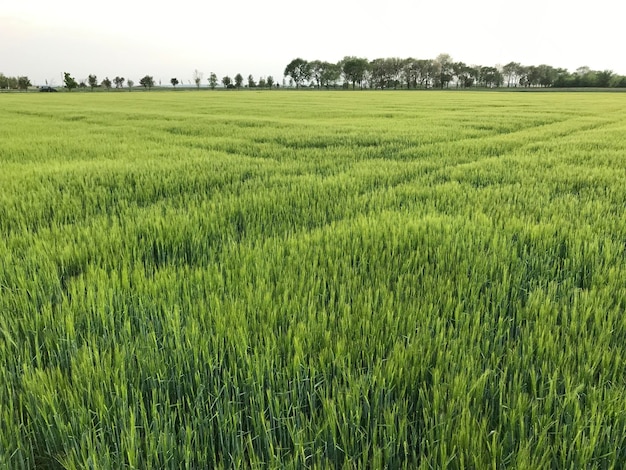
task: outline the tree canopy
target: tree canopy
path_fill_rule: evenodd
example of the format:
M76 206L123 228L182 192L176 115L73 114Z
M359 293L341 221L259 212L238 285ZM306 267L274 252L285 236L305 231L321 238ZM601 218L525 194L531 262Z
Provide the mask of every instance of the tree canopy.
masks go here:
M78 87L78 83L68 72L64 72L64 83L66 88L70 91L73 89Z
M154 86L154 80L152 76L147 75L140 79L139 83L145 88L150 89Z
M310 79L311 69L310 64L305 60L300 58L296 58L289 63L286 67L284 73L285 77L289 76L293 81L297 89L302 85L304 81Z

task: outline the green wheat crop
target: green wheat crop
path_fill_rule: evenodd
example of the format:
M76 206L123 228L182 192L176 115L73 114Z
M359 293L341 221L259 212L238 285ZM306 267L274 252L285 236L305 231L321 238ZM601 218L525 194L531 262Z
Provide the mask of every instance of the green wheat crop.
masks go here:
M620 469L626 461L626 94L579 93L313 92L27 94L0 96L0 467L9 469L392 468Z

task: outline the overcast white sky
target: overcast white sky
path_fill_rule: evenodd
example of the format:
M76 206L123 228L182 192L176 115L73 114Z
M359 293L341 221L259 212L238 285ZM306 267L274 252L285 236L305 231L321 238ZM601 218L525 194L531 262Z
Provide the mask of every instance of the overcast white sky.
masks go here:
M399 0L383 2L348 0L268 0L152 2L88 2L84 0L4 0L0 12L0 72L10 76L28 75L33 83L62 85L62 72L68 71L79 80L95 73L99 80L121 76L137 81L147 73L166 84L173 76L186 83L192 79L194 68L204 73L203 85L211 71L219 75L272 76L280 81L285 67L293 58L317 59L335 62L349 54L368 58L395 57L435 58L439 53L449 53L453 59L471 64L494 65L515 61L527 65L547 64L572 70L584 65L597 69L610 69L619 74L626 74L626 0L596 0L592 2L556 0L526 0L520 1L492 0Z

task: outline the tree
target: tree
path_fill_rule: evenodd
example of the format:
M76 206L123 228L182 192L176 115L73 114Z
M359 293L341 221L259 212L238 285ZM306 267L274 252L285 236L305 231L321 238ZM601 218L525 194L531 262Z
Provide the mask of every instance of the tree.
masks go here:
M21 76L17 78L18 86L19 90L26 90L32 85L28 77L26 76Z
M266 79L267 86L271 89L274 85L274 80L273 76L269 75Z
M449 54L442 53L438 55L434 62L437 74L436 79L438 85L442 88L447 87L452 78L452 70L453 60Z
M465 88L471 86L473 82L470 78L470 69L465 63L461 62L457 62L452 64L452 69L453 75L457 77L457 83L456 81L457 88L460 87Z
M396 90L399 84L401 87L401 76L404 63L402 59L397 57L394 57L385 59L385 66L387 73L388 79L387 86L388 88L392 87Z
M575 86L574 83L575 79L573 75L569 73L566 69L558 68L556 71L557 76L552 85L554 87L570 87Z
M232 79L228 76L224 76L221 81L222 81L222 83L225 88L229 88L232 87Z
M129 92L132 91L132 87L134 86L134 81L130 79L126 81L128 88L129 88Z
M558 72L554 67L544 64L542 64L537 67L539 85L543 87L551 87L558 77Z
M255 81L253 77L254 76L250 74L248 77L248 88L252 88L256 87L256 85Z
M483 86L490 88L496 87L500 87L503 83L503 76L501 72L495 67L480 67L480 78L482 82Z
M177 78L171 78L170 82L174 88L179 84L179 82Z
M341 66L335 63L323 62L323 69L321 75L321 86L328 88L331 86L335 87L341 76Z
M576 74L578 77L577 86L586 87L593 87L596 82L596 73L587 66L583 66L576 69Z
M76 81L73 77L71 77L70 73L64 72L64 83L66 88L70 91L73 89L78 87L78 83Z
M145 88L149 90L154 86L154 80L152 76L147 75L142 78L141 78L139 83Z
M123 77L116 76L113 80L117 89L122 88L125 80Z
M402 85L400 80L403 67L403 61L398 58L380 58L374 60L369 63L370 81L370 86L381 89L388 88L397 88L398 84Z
M354 90L357 83L358 83L361 89L364 80L369 69L369 62L367 59L350 56L346 56L341 62L341 68L346 82L352 83L352 87Z
M217 77L217 76L215 73L211 72L208 80L210 88L213 90L216 88L218 82Z
M597 71L596 74L596 86L601 87L608 87L611 83L613 76L613 71L609 70L606 70L602 71Z
M520 66L517 73L518 73L518 82L520 86L528 86L527 81L528 83L528 79L529 67L527 66L522 66L524 65Z
M526 86L530 87L532 86L536 86L540 84L540 72L537 66L529 66L525 68L524 72L525 74L525 82Z
M614 75L611 84L611 86L619 88L626 88L626 76Z
M325 62L318 60L314 60L309 63L310 76L315 82L318 89L322 86L324 72L329 62Z
M516 62L511 62L502 67L502 72L506 78L507 82L507 87L517 86L521 69L521 64Z
M9 81L8 77L1 73L0 74L0 89L5 89L9 88Z
M403 61L400 72L400 77L404 77L404 81L407 85L407 88L419 88L417 87L427 88L433 75L433 61L431 60L409 58Z
M371 84L370 82L371 87L383 89L386 88L389 78L388 70L386 66L386 60L383 58L378 58L373 60L369 64L370 78Z
M303 82L309 79L311 75L311 67L309 63L305 60L300 58L296 58L289 63L285 69L284 74L285 77L289 76L293 81L297 89L301 86Z
M235 87L238 89L241 88L243 81L243 76L239 73L237 73L234 79L235 83Z
M260 88L266 88L267 86L267 85L266 81L264 77L260 77L257 86Z
M421 59L416 61L416 63L418 70L419 80L420 86L427 89L432 86L435 78L436 72L436 65L432 59Z
M418 71L417 67L416 60L412 58L408 58L403 61L402 73L402 77L408 89L417 87L417 83Z
M107 76L101 83L102 86L106 88L107 92L108 91L110 90L112 86L112 82L111 81Z
M193 75L193 80L196 85L197 89L201 88L200 87L201 82L203 78L203 73L198 71L199 70L195 69Z
M88 77L88 82L91 89L92 92L94 88L97 87L97 79L96 75L90 74Z

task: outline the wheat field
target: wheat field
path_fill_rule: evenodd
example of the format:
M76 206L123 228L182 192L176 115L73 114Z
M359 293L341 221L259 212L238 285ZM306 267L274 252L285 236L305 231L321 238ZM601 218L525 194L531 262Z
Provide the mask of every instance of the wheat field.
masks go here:
M10 94L0 96L0 433L0 468L16 469L387 468L393 469L622 468L626 455L626 94L576 93L207 91L203 92Z

